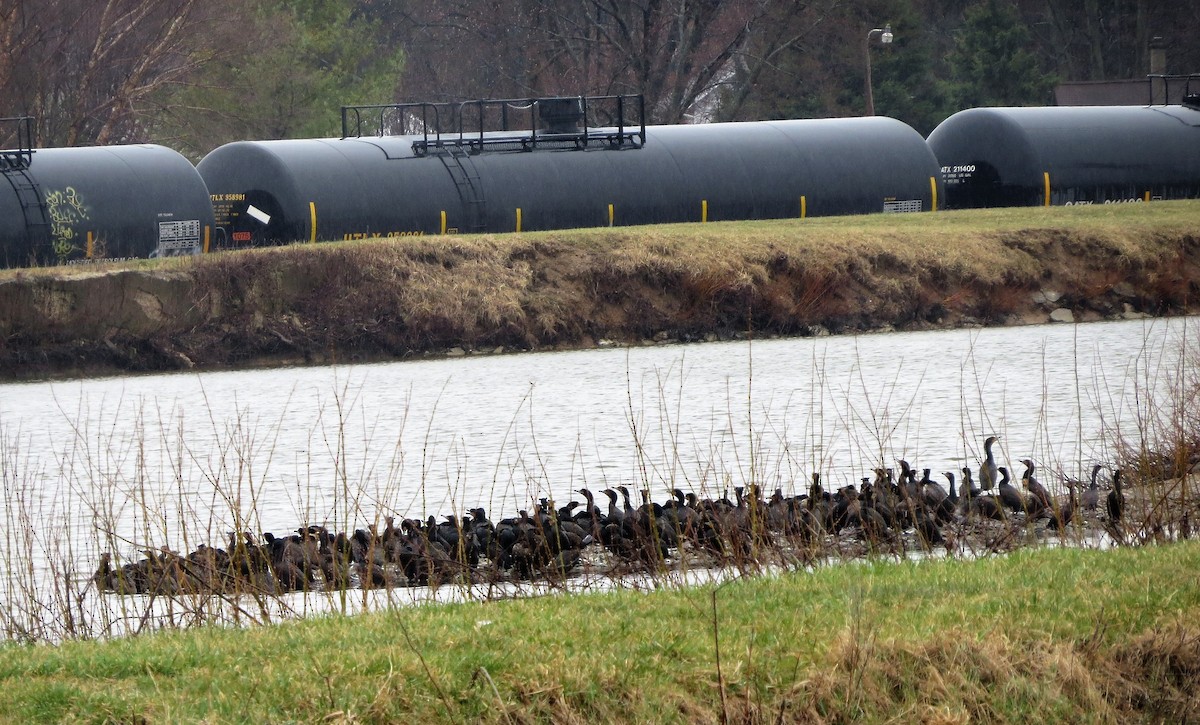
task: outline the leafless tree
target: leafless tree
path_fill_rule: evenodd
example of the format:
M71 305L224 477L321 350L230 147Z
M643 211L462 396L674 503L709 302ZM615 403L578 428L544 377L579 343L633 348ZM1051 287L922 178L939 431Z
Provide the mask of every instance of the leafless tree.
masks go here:
M547 51L542 65L534 72L545 78L539 86L571 81L593 92L643 92L652 105L651 117L655 122L674 123L694 118L706 119L712 116L717 90L742 81L781 48L797 41L805 32L807 20L779 25L781 17L805 18L811 2L779 0L739 0L731 3L717 0L574 0L567 2L532 0L528 16L539 21L533 29Z
M783 47L796 42L825 16L810 9L835 7L839 0L564 0L436 0L391 16L410 55L405 85L408 96L439 99L489 96L645 93L651 122L672 123L712 115L717 90L751 77Z
M38 118L38 136L43 145L87 145L139 140L138 114L141 105L156 91L196 70L204 57L196 51L204 46L202 7L210 10L214 4L189 0L0 0L0 103L4 114L27 113Z

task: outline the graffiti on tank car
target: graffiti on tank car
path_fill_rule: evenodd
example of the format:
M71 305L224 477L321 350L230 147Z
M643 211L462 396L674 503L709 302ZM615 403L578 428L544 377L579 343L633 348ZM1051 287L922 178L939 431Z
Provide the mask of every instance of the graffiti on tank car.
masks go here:
M364 233L349 233L343 235L343 240L357 240L370 239L393 238L417 236L425 236L424 230L415 230L413 231L400 231Z
M69 186L59 190L51 190L46 193L46 210L51 222L51 243L55 254L59 260L65 260L81 248L78 243L79 235L75 227L82 221L90 219L90 213L82 198L74 187Z

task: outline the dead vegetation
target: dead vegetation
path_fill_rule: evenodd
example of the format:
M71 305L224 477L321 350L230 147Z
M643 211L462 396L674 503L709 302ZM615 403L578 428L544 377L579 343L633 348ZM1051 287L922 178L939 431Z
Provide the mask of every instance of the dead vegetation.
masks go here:
M983 637L953 627L923 640L879 642L848 630L837 637L826 659L785 692L768 701L742 700L728 719L737 722L796 722L809 723L876 722L892 718L925 723L1013 722L1015 718L1033 722L1194 722L1200 709L1200 694L1193 685L1200 680L1200 630L1188 623L1177 622L1148 629L1128 642L1104 645L1099 633L1081 642L1013 641L1003 637Z
M1200 274L1200 239L1173 206L1162 224L1046 218L1047 226L1020 226L1014 211L954 213L882 221L867 217L408 239L309 245L87 269L12 271L0 278L0 375L8 379L95 372L164 370L286 363L331 363L467 351L521 350L590 346L602 338L631 344L646 339L689 341L746 335L795 335L1045 321L1052 308L1065 307L1083 321L1140 314L1178 314L1193 311Z

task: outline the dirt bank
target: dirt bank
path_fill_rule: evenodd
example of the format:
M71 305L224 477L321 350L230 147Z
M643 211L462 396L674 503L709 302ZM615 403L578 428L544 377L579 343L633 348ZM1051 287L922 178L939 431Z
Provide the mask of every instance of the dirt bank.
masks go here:
M295 246L190 259L3 273L0 277L0 380L136 372L305 363L320 364L434 355L716 339L747 335L809 335L880 330L1111 319L1196 312L1200 277L1200 202L1173 202L1126 209L1039 209L592 230L496 236L438 237Z

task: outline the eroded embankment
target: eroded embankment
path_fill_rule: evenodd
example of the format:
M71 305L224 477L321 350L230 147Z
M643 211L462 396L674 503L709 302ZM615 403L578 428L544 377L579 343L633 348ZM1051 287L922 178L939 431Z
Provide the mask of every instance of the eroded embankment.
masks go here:
M1095 221L1089 217L1015 217L983 212L918 215L923 219L798 221L612 229L497 236L449 237L310 245L98 268L6 273L0 280L0 379L295 363L340 363L447 353L591 346L606 340L625 342L719 339L740 335L795 335L1093 319L1194 312L1200 267L1200 206L1180 207L1163 223Z

